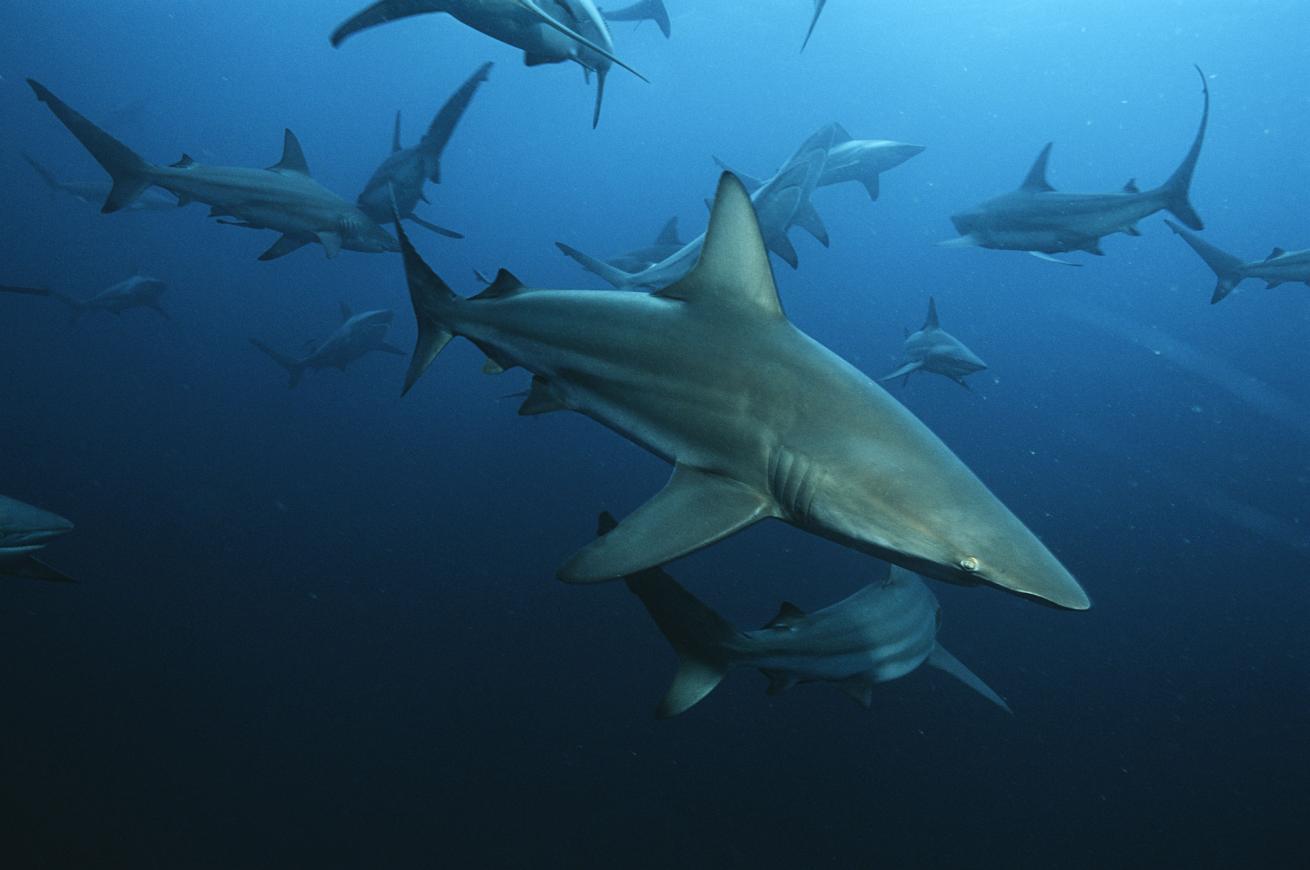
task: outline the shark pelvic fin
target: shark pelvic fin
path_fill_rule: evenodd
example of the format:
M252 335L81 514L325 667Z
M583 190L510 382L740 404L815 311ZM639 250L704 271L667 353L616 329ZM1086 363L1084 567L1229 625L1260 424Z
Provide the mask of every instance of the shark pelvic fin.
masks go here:
M927 663L951 675L1008 713L1013 712L1002 698L968 668L937 642L927 660Z
M671 561L722 539L775 512L769 499L733 479L679 464L664 489L630 515L613 531L579 550L559 569L558 576L566 582L583 583L611 580Z
M294 172L308 176L311 174L301 146L295 134L289 129L284 129L284 149L280 161L272 166L268 167L269 171Z
M317 238L324 248L326 253L327 258L331 259L338 255L342 249L343 239L339 232L331 231L325 231L317 233Z
M841 681L836 684L842 691L866 709L870 709L872 705L873 691L873 683L867 678L863 676L856 676Z
M521 416L531 416L563 410L568 410L567 406L558 396L547 380L538 376L534 376L527 396L517 412Z
M724 172L720 180L702 252L695 268L681 280L659 291L654 295L696 303L732 304L753 309L768 316L784 317L765 246L751 199L740 181L733 174Z
M805 617L805 613L793 603L783 601L778 612L763 628L768 629L789 629L799 621Z
M1021 185L1019 189L1028 192L1051 192L1056 189L1047 181L1047 169L1049 158L1053 143L1047 143L1040 152Z

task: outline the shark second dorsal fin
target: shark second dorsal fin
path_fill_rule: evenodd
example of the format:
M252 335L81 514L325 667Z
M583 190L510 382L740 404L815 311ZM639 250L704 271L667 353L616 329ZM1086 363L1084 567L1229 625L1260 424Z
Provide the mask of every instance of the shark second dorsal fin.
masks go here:
M179 160L172 164L171 163L171 168L188 168L194 165L196 161L187 153L183 153Z
M934 297L930 297L928 312L922 330L925 331L932 329L940 329L938 316Z
M339 302L339 308L342 322L348 321L353 315L352 311L349 305L344 302Z
M401 141L401 111L397 110L395 117L393 132L392 153L398 152L402 150Z
M678 228L678 217L674 216L666 223L655 240L656 245L680 246L684 243L679 239Z
M507 270L500 269L495 278L486 288L470 299L486 299L502 297L523 289L525 285L517 277Z
M839 123L834 122L832 125L834 135L831 143L833 146L851 141L854 139L844 127Z
M805 613L798 607L790 602L783 601L777 614L763 627L767 629L789 629L805 617Z
M284 148L282 156L278 163L267 168L272 171L287 171L296 172L308 176L310 171L301 146L295 134L289 129L284 130Z
M1028 192L1049 192L1054 191L1054 187L1047 181L1047 167L1053 143L1048 142L1042 149L1021 185L1019 189Z
M752 309L768 316L784 317L764 242L750 197L740 181L732 174L726 172L721 176L702 252L696 266L686 277L653 295L695 303L725 304Z
M1138 186L1135 178L1134 178L1127 181L1123 188L1123 192L1133 194L1140 193L1140 189Z
M1287 252L1282 247L1275 246L1269 255L1266 259L1271 260L1284 255Z

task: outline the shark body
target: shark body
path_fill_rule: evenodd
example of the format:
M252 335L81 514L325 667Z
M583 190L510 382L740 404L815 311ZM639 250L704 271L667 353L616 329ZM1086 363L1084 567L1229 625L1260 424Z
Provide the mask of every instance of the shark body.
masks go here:
M267 169L202 165L185 154L177 163L167 166L151 164L67 105L41 84L29 79L30 87L111 176L113 184L101 210L107 214L128 206L150 187L160 187L176 196L179 206L199 201L210 206L210 216L230 225L279 231L282 235L259 259L276 259L312 242L321 244L330 258L343 249L374 253L397 250L395 239L359 209L312 179L301 146L291 130L285 130L282 160Z
M386 341L386 335L395 314L389 310L374 310L355 314L343 303L341 307L342 322L328 338L314 345L310 352L299 358L283 354L257 339L251 339L251 343L270 357L287 371L289 376L288 388L294 388L299 384L305 371L332 368L344 371L350 364L371 352L381 352L405 357L405 352Z
M738 180L726 173L720 182L708 231L694 270L656 293L529 289L503 269L486 291L462 300L425 264L399 228L419 335L406 383L408 391L454 335L464 336L485 352L495 369L525 368L534 375L521 415L567 410L582 412L674 465L667 487L611 531L576 553L558 571L565 582L615 580L698 550L769 516L940 580L969 584L988 583L1061 606L1083 610L1091 603L1077 582L1031 532L920 421L862 373L791 325L783 313L751 199Z
M1266 259L1245 262L1209 243L1171 221L1166 220L1166 224L1188 244L1216 274L1217 282L1211 298L1212 304L1222 301L1243 281L1249 279L1265 280L1267 287L1272 288L1284 283L1304 283L1310 286L1310 250L1287 251L1276 246Z
M0 576L23 577L58 582L69 582L71 578L45 564L33 554L45 547L50 541L72 530L73 524L60 516L9 497L0 496Z
M893 371L879 380L884 382L903 377L903 384L908 382L910 375L919 371L934 373L946 377L967 388L964 376L986 369L986 364L961 342L941 328L934 299L930 297L928 313L921 329L907 336L904 343L901 364Z

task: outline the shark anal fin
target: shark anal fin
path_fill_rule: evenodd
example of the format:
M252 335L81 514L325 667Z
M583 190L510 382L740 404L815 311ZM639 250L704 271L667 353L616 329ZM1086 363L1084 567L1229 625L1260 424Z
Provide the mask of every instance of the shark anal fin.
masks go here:
M789 629L804 617L805 613L793 603L784 601L781 605L777 615L764 626L765 629Z
M841 681L836 684L842 691L866 709L870 709L872 705L873 683L864 676L857 676Z
M733 479L679 464L663 490L623 520L615 530L582 548L559 569L559 577L566 582L583 583L616 579L681 557L730 535L775 512L772 505L766 497Z
M762 669L761 673L770 681L766 692L770 695L778 695L795 686L798 681L795 675L785 671L766 669Z
M521 416L531 416L563 410L569 410L567 405L545 379L534 376L527 396L517 412Z
M257 258L262 261L277 259L295 251L307 244L307 240L288 235L284 235Z
M937 642L927 659L927 663L951 675L983 696L1008 713L1013 713L1007 703L993 690L970 670Z

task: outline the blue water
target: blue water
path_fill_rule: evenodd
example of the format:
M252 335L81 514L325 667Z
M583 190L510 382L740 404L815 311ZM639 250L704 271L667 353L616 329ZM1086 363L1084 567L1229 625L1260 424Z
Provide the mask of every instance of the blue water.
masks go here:
M61 512L78 526L45 555L82 582L68 587L7 579L0 590L0 864L7 867L1306 867L1310 501L1310 298L1304 285L1245 289L1211 307L1212 274L1155 216L1073 270L1012 253L933 247L954 234L947 215L1016 186L1043 143L1055 140L1050 181L1070 191L1159 183L1186 152L1202 108L1194 62L1209 76L1214 112L1192 193L1210 241L1247 259L1310 245L1306 5L1300 2L830 2L805 54L797 54L812 4L668 1L675 33L615 24L617 51L654 83L613 71L599 130L589 129L593 92L576 67L525 68L518 53L442 16L390 24L330 49L327 36L362 0L219 4L51 0L0 10L1 283L47 285L85 296L140 269L170 282L171 323L148 311L88 315L75 327L51 299L0 297L0 492ZM142 100L114 131L148 159L268 166L292 127L318 180L350 199L387 153L396 108L412 145L445 98L484 60L497 63L453 137L424 216L467 233L463 242L411 231L431 265L462 293L474 291L471 269L509 268L535 287L600 286L553 248L557 239L602 256L646 244L674 213L689 237L702 229L717 156L766 176L816 127L836 119L855 136L923 143L927 151L885 175L877 204L852 185L818 191L832 249L794 232L802 267L774 266L793 322L873 376L886 372L934 294L945 326L990 363L968 391L926 375L894 389L1054 550L1096 601L1088 613L1059 612L994 590L933 586L944 607L943 641L1010 701L1010 718L937 671L878 686L871 712L822 685L769 697L757 675L737 672L694 710L669 722L650 717L676 665L667 644L623 586L564 587L553 569L593 534L596 510L630 511L663 485L668 467L580 415L515 416L522 372L485 378L475 349L457 341L403 401L401 358L372 354L347 371L313 374L295 391L248 337L292 349L335 328L338 304L398 311L392 339L408 348L414 334L399 256L345 253L329 262L316 245L269 264L255 261L274 235L214 225L198 205L173 213L98 215L95 207L49 195L19 156L26 149L70 179L104 175L23 83L33 76L94 120ZM783 598L817 609L879 576L879 563L778 523L764 523L671 567L675 576L740 625L762 625Z

